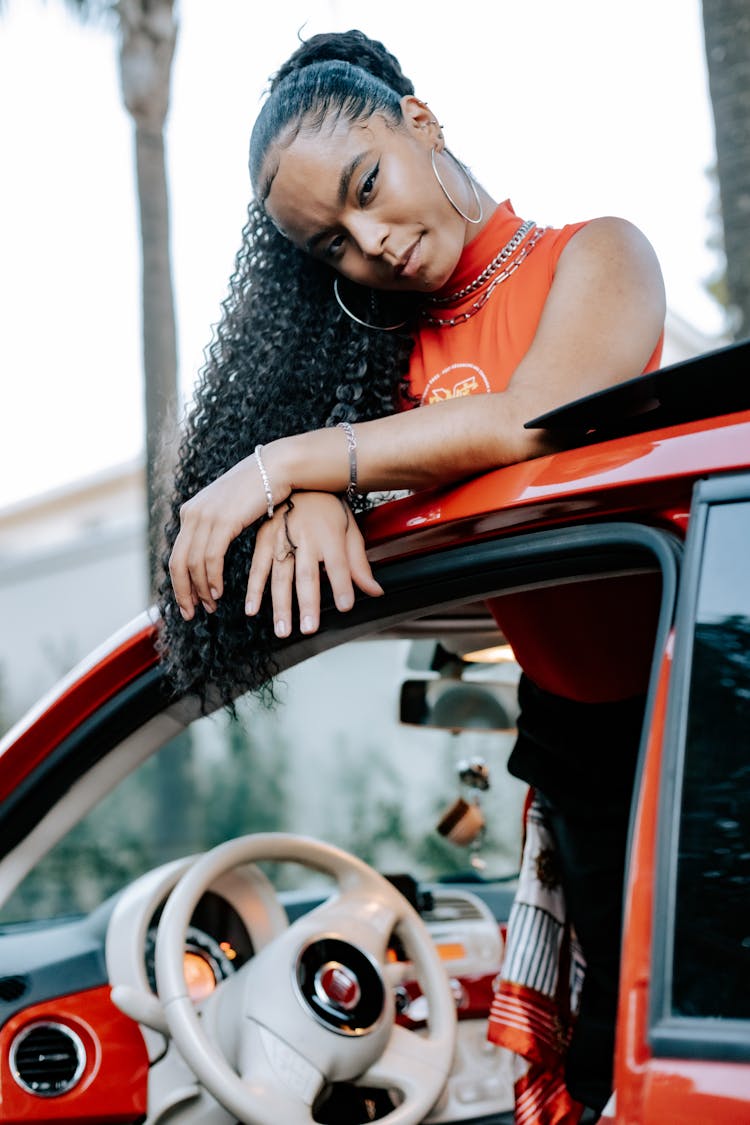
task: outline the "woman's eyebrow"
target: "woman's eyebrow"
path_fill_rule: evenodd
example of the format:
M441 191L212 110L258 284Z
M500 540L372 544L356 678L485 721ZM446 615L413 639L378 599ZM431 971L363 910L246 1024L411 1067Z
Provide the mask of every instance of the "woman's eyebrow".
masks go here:
M364 160L368 153L365 151L356 155L342 171L339 183L337 199L339 206L343 205L347 197L352 176L361 162Z
M352 177L361 163L365 160L369 153L369 149L355 155L343 169L340 177L337 195L337 204L342 207L347 197ZM331 227L312 235L305 243L305 248L308 253L312 253L319 242L329 235Z

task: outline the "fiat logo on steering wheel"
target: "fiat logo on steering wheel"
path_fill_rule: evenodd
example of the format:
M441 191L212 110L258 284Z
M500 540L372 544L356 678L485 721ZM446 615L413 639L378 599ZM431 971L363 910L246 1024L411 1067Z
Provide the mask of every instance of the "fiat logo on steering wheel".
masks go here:
M354 972L346 966L337 961L328 961L317 970L314 979L314 987L316 996L320 1003L329 1009L346 1013L352 1012L359 1002L361 995L361 990L359 982Z

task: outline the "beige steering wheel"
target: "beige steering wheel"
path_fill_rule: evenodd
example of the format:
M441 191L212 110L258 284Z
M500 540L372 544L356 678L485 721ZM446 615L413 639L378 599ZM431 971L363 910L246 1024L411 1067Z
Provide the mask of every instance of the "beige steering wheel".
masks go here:
M391 1125L418 1125L437 1100L451 1070L456 1034L455 1005L444 966L419 915L391 884L362 861L341 850L309 838L281 833L245 836L216 847L196 861L173 889L159 923L155 956L158 992L175 1045L199 1079L220 1103L244 1125L312 1125L314 1104L329 1082L350 1082L396 1092L402 1101L381 1120ZM293 924L247 962L206 1001L200 1014L188 995L182 967L187 925L200 898L221 874L237 866L262 860L297 862L333 876L338 886L330 898ZM396 1023L393 995L383 976L389 939L396 928L427 1000L428 1024L426 1033L410 1031Z

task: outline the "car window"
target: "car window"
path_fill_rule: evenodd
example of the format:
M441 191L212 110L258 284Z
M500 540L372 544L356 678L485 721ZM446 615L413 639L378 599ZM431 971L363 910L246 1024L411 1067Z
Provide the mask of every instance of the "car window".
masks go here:
M750 549L750 502L714 504L708 510L695 620L681 802L676 897L672 999L673 1015L750 1019L750 912L747 907L750 893L750 585L746 577Z
M513 720L518 666L506 642L523 645L525 671L549 692L587 689L579 698L592 702L638 685L647 686L655 636L663 638L671 618L676 579L675 544L669 535L641 526L617 523L513 536L509 542L483 541L392 564L389 591L379 608L382 636L335 647L281 674L276 708L266 711L257 701L240 701L234 720L224 713L192 723L188 732L148 761L95 808L34 869L4 906L0 921L16 921L89 911L140 873L173 858L195 853L238 834L269 830L303 833L348 849L387 874L407 873L423 880L513 880L519 864L526 785L510 777L505 766L516 739L505 723ZM135 735L162 703L156 678L131 688L138 707L131 707L116 730L98 716L62 748L57 778L69 784L85 750L88 760L104 764L124 732ZM26 788L15 805L35 824L55 798L40 771L38 787ZM369 625L355 610L344 624L358 637ZM131 750L126 738L119 768L139 752L137 737ZM65 820L74 819L75 788L69 789ZM473 692L473 702L466 708L466 692L454 693L457 680ZM299 642L287 654L291 663L309 647ZM273 873L278 888L286 888L287 872ZM442 680L440 692L416 683ZM400 722L400 705L412 716L409 725ZM486 659L486 649L500 647L500 656ZM516 596L540 590L541 600ZM128 707L125 690L113 702Z
M345 848L386 873L407 873L422 879L509 879L518 869L525 786L507 774L505 766L515 735L477 727L455 731L400 723L399 706L402 682L434 677L423 656L436 642L386 638L351 643L310 659L280 676L277 707L269 710L251 698L239 702L236 719L225 713L200 719L130 775L74 828L25 880L1 910L0 921L32 920L89 911L138 875L170 859L199 852L233 836L260 831L290 831L317 837ZM470 845L456 845L436 830L443 815L461 797L481 803L485 826ZM478 759L486 764L490 788L468 788L459 776L459 764ZM290 887L302 871L283 868L270 873L279 888ZM518 669L504 654L502 676L512 688ZM490 666L473 674L476 681L496 676Z

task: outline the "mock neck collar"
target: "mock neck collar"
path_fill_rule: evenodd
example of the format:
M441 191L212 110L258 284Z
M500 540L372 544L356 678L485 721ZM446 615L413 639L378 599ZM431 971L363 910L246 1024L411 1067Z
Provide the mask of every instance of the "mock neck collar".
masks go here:
M489 220L478 234L465 246L453 273L442 288L429 295L434 298L438 298L461 289L473 281L492 260L504 244L508 242L521 224L509 200L505 200L497 205Z

